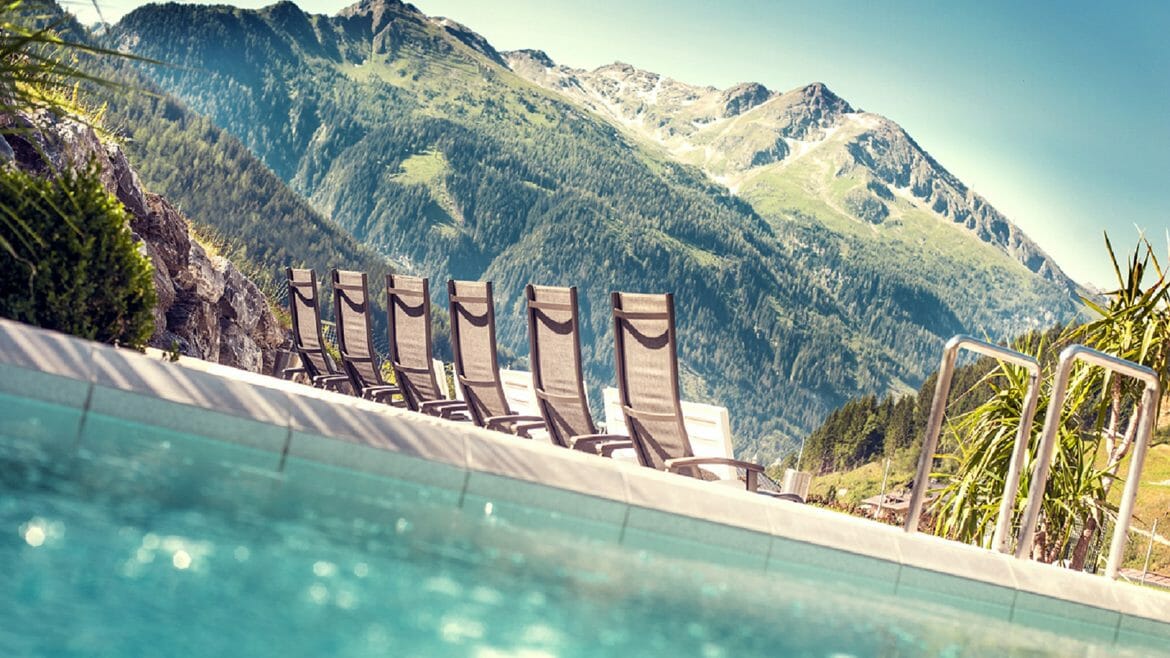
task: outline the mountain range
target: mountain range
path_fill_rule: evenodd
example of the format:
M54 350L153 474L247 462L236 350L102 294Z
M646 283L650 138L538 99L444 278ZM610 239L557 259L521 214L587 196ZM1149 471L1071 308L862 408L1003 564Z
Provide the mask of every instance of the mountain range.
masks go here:
M818 219L844 231L865 228L854 220L875 225L922 210L972 231L980 240L993 244L1051 282L1066 282L1059 268L1033 242L983 199L943 168L896 123L876 114L857 111L819 82L779 94L758 83L744 83L723 90L686 84L618 62L589 72L557 65L542 51L523 50L503 54L510 68L521 76L567 96L637 136L663 147L673 159L700 167L709 177L750 201L759 210L771 201L785 208L780 189L799 180L803 188L797 195L818 197L828 206Z
M174 97L175 111L211 135L224 130L267 166L248 174L276 196L300 197L280 207L258 202L246 213L221 204L214 210L217 235L244 254L251 243L270 245L260 266L274 268L273 254L324 268L322 248L302 258L295 251L315 224L341 246L331 265L367 268L371 248L399 269L429 276L491 279L496 282L499 336L507 355L522 364L527 345L520 294L528 281L581 287L586 373L594 390L612 381L613 360L606 299L609 290L674 291L678 308L681 363L686 397L727 405L732 412L738 454L763 458L776 457L850 396L915 388L932 368L945 338L961 331L998 338L1068 320L1077 314L1077 286L1014 225L938 163L892 120L858 110L819 83L779 94L753 82L722 90L688 85L620 63L587 71L561 66L539 51L500 52L470 28L392 0L366 0L333 16L310 15L287 1L256 11L224 6L148 5L130 13L106 35L125 50L169 64L141 68L153 86ZM153 184L176 201L206 204L207 190L193 190L189 177L205 176L176 158L200 154L190 150L173 155ZM149 158L167 158L166 138L139 130L138 141L153 140ZM126 123L167 114L166 99ZM236 191L247 182L233 179L222 184ZM233 231L238 214L248 231Z

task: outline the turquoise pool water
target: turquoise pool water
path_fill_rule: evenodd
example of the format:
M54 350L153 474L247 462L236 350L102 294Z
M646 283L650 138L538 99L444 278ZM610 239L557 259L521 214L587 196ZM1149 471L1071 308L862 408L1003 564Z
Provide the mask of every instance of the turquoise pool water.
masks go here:
M676 557L673 551L634 550L581 537L593 534L566 518L503 517L490 500L459 500L459 494L288 458L278 475L252 465L267 457L249 449L89 414L78 443L65 433L72 412L0 396L0 416L19 405L19 425L0 428L0 470L0 656L447 656L543 658L553 656L991 656L1128 655L940 606L895 600L867 590L847 578L796 573L780 576L707 565Z

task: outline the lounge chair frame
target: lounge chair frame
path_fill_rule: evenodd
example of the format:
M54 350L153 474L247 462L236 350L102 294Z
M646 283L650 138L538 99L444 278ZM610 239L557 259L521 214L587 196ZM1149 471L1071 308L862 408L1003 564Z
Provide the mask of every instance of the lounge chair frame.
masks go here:
M387 316L389 361L394 371L402 397L407 407L411 410L442 417L465 419L466 403L444 398L445 381L440 385L432 360L432 326L428 279L388 273L385 279L387 295ZM406 314L418 313L421 317L423 354L416 354L409 360L424 362L426 366L409 366L404 363L408 359L399 340L405 328L398 325L397 309Z
M638 295L644 300L661 301L662 311L627 311L622 306L627 293L614 292L611 296L614 330L616 371L620 403L638 460L644 466L704 479L714 478L713 474L700 468L704 464L716 464L730 466L744 470L746 490L754 492L758 490L759 476L764 470L761 465L724 457L696 457L692 453L683 418L678 370L674 304L672 294L654 295ZM669 371L664 374L674 408L669 412L656 412L637 408L632 400L627 359L626 341L628 334L640 333L633 323L641 320L666 321L665 342L659 349L668 350ZM640 419L675 425L676 443L682 447L683 454L676 457L663 459L661 465L655 460L653 446L662 444L641 429Z
M477 426L527 437L531 436L528 432L544 427L544 420L539 416L514 414L508 405L500 378L496 344L495 315L491 282L467 282L448 280L449 311L456 382L461 386L471 419ZM482 319L486 325L488 352L490 380L473 380L468 377L466 368L468 355L463 353L461 340L464 324L474 319ZM461 294L457 291L460 285L484 285L484 295ZM486 312L482 315L474 314L466 308L471 304L486 304ZM485 391L496 399L489 402L481 392ZM493 408L504 412L492 415Z
M538 409L552 442L560 446L610 456L617 449L633 447L628 436L598 433L590 412L582 372L578 292L575 286L566 288L529 285L525 287L532 381ZM569 367L576 385L573 393L554 393L547 390L542 349L540 338L542 324L554 331L553 325L565 325L564 320L554 320L551 314L563 315L569 313L567 329L572 341L571 359L568 363L557 361L558 367ZM568 434L564 431L565 419L574 415L587 423L580 433ZM567 296L568 302L557 302L539 298L550 294L559 297Z
M300 363L299 367L286 368L281 372L286 378L301 372L308 377L313 386L345 393L349 392L349 376L338 371L326 349L320 320L319 289L314 270L285 267L288 285L289 307L293 331L293 346L298 355ZM306 317L304 313L309 313L312 317Z
M333 269L332 276L338 344L343 366L355 391L363 398L381 402L393 403L393 396L401 392L397 386L386 384L381 378L376 352L373 346L369 309L370 303L366 273ZM352 341L346 326L358 320L363 324L362 337ZM360 301L356 298L360 292Z

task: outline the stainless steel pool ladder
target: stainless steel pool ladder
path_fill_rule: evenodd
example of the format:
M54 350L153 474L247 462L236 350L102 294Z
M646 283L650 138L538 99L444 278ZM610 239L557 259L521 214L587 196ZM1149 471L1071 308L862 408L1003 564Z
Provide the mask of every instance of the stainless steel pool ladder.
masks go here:
M1148 449L1161 390L1157 374L1151 369L1081 345L1072 345L1061 352L1053 387L1052 401L1049 405L1038 451L1037 463L1025 510L1016 552L1016 558L1027 558L1031 552L1045 488L1059 431L1060 416L1066 401L1068 383L1074 363L1078 360L1142 381L1144 385L1138 412L1139 416L1129 473L1121 500L1105 573L1107 578L1117 578L1124 551L1145 457Z
M1142 381L1144 386L1138 412L1139 418L1129 473L1121 501L1106 568L1106 577L1116 580L1123 556L1144 461L1148 448L1161 387L1156 373L1151 369L1081 345L1072 345L1061 352L1053 385L1053 392L1046 416L1015 553L1017 559L1027 559L1031 552L1060 425L1060 416L1066 401L1068 383L1074 362L1081 361ZM1039 396L1039 365L1032 357L964 335L952 337L945 347L905 524L906 533L916 533L926 493L958 353L962 349L990 356L1027 368L1029 372L1029 382L1012 460L1010 464L992 545L998 552L1009 553L1011 512L1018 490L1019 480Z
M965 335L957 335L949 340L944 349L936 386L905 523L905 532L916 533L924 503L955 367L959 351L964 350L991 357L1023 367L1028 371L1029 379L1021 421L1016 437L1013 455L1005 482L1005 488L992 541L993 548L999 552L1010 553L1010 537L1012 510L1018 491L1021 470L1027 454L1027 448L1039 396L1040 367L1036 359L1016 351Z

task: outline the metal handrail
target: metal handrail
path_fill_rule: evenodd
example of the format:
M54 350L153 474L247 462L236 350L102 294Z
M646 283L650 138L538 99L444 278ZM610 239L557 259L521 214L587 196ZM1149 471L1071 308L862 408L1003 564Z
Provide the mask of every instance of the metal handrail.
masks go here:
M1068 384L1073 364L1079 360L1142 381L1144 386L1138 412L1139 422L1128 478L1122 498L1105 573L1107 578L1117 578L1126 543L1141 473L1153 427L1154 417L1161 388L1157 374L1150 368L1080 345L1072 345L1061 352L1051 400L1047 412L1037 457L1037 462L1028 497L1016 552L1016 558L1027 558L1031 552L1060 424L1060 416L1066 401Z
M993 548L1000 552L1010 552L1010 531L1013 505L1018 492L1020 473L1026 458L1027 446L1039 398L1040 367L1036 359L1013 350L965 335L956 335L946 343L939 369L939 373L905 523L905 532L916 533L929 481L958 354L961 349L991 357L1023 367L1029 372L1029 379L1021 421L1016 437L1013 455L1005 482L1005 488L992 541Z

